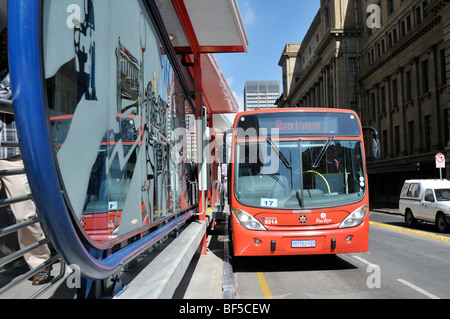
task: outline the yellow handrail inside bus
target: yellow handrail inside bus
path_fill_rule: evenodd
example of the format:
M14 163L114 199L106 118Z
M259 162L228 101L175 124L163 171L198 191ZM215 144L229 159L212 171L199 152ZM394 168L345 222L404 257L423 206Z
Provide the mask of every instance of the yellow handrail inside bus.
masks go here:
M314 173L318 175L324 180L326 184L328 189L328 193L331 194L331 190L328 182L325 177L321 174L313 170L308 170L310 171L306 171L303 173Z

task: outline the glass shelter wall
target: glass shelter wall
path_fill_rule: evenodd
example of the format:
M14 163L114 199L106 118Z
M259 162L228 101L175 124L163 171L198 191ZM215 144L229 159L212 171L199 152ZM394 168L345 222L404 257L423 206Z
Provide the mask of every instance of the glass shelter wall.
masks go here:
M186 124L185 115L186 99L181 86L160 40L143 1L101 0L44 0L44 61L47 90L48 110L60 174L74 217L87 234L95 243L108 246L138 233L144 229L155 227L174 215L195 205L190 195L188 177L193 176L191 166L183 161L186 141L171 133L177 128L184 128Z

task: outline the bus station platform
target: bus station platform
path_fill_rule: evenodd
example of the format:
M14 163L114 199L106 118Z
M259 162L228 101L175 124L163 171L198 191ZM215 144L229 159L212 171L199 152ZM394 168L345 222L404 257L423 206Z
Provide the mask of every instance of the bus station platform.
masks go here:
M103 296L107 299L222 299L224 259L223 255L225 242L224 237L225 223L217 220L213 229L210 225L211 211L206 221L194 221L179 231L177 238L169 237L166 241L157 244L134 261L124 266L120 274L120 280L115 288L114 294ZM31 297L38 299L78 299L76 287L70 288L76 281L71 268L63 263L59 262L53 265L52 276L57 278L61 273L61 265L65 267L62 278L57 281L41 295L34 296L43 286L33 286L30 280L25 280L16 287L0 296L0 299L27 299ZM1 275L2 286L20 276L28 270L26 264L22 263L3 271ZM207 234L207 255L202 255L200 249L200 243L206 230Z
M118 299L220 299L222 295L222 265L223 237L220 233L221 225L210 231L207 237L207 255L202 255L199 248L206 226L204 222L193 222L174 240L163 250L158 254L152 262L141 262L143 269L135 269L123 276L126 283L124 289L113 298Z

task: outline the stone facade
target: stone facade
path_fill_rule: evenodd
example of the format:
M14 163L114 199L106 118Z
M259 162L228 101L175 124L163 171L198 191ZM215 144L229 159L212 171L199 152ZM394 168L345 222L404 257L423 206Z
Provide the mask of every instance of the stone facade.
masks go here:
M450 116L449 111L450 89L450 0L365 0L361 1L347 0L322 0L320 9L301 45L287 45L278 64L283 67L284 91L278 103L279 107L295 106L312 107L352 108L359 113L363 126L372 126L378 130L382 149L382 159L376 160L368 154L367 161L372 201L397 203L399 193L404 180L410 178L439 178L439 171L435 167L435 154L441 152L450 158ZM443 176L450 177L450 160Z
M362 30L358 26L356 16L360 15L361 8L357 6L358 2L347 1L321 0L321 7L304 39L301 44L288 44L285 48L279 63L283 70L283 79L284 91L278 103L278 107L306 107L357 108L357 85L356 80L357 72L356 63L359 47L358 40L361 36Z

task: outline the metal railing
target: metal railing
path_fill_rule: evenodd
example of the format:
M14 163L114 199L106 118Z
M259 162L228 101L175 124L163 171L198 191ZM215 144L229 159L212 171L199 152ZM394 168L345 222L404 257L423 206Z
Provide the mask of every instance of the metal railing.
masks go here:
M32 269L16 278L9 283L0 288L0 296L16 287L22 282L33 276L42 270L50 266L60 260L60 274L54 278L31 296L30 299L33 299L41 295L65 275L65 264L59 254L57 254L37 267ZM13 252L5 256L0 259L0 268L1 268L18 259L27 253L39 247L50 243L50 238L44 238L44 239L22 249ZM0 229L0 238L15 233L21 229L40 222L39 216L35 217L35 218ZM0 199L0 208L24 201L33 199L32 193L21 196L12 198ZM0 99L0 113L7 114L14 114L13 106L11 101ZM0 170L0 177L25 174L25 169L16 169L14 170ZM16 143L2 143L1 146L16 147L20 146Z

